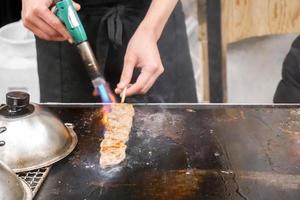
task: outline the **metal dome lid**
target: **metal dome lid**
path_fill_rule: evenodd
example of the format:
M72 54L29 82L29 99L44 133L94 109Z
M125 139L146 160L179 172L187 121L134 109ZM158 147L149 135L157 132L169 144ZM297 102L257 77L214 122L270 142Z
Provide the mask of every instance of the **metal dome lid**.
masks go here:
M74 149L77 143L77 136L71 127L66 127L56 116L46 109L36 104L29 104L29 96L27 93L19 92L11 92L6 95L7 105L0 107L0 160L9 166L13 171L18 172L28 171L51 165L69 155Z
M32 193L28 185L23 181L17 177L17 176L10 168L0 161L0 200L31 200L32 198Z

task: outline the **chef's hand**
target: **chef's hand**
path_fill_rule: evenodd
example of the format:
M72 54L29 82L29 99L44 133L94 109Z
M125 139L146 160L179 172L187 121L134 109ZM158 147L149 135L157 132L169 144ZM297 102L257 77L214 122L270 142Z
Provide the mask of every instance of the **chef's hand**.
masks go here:
M53 0L22 0L22 11L21 13L24 26L33 32L37 36L42 39L46 40L57 41L61 41L68 40L72 44L72 38L64 26L60 21L58 17L50 11L50 7L53 6ZM80 5L74 2L73 2L76 10L80 10Z
M124 60L124 64L122 73L120 81L115 90L116 93L119 94L123 91L126 86L128 88L125 96L130 96L136 94L146 94L153 85L158 77L163 73L164 69L161 60L157 44L157 37L149 31L140 27L139 27L129 42L126 52ZM134 69L135 68L140 68L141 72L137 79L137 81L133 84L128 87L131 81Z

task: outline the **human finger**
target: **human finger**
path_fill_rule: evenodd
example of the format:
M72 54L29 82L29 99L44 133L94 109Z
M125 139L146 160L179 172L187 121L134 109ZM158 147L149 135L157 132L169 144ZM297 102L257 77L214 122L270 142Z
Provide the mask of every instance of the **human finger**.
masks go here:
M48 23L44 22L41 18L37 17L36 17L32 20L34 21L34 25L44 32L44 33L48 35L48 37L52 40L57 40L57 38L63 38L61 39L65 40L63 36L50 26L49 25Z
M49 9L45 9L38 12L38 16L39 16L46 22L54 29L63 36L66 40L70 40L72 39L71 35L70 35L65 27L61 22Z
M141 91L142 95L143 94L147 93L154 84L155 82L158 78L164 71L164 69L162 65L157 71L156 69L156 71L145 85L143 89Z
M124 66L122 72L119 84L118 83L116 90L114 91L118 94L120 94L123 90L131 81L135 65L135 60L131 58L131 59L126 58L126 55L124 61Z
M73 5L76 10L79 11L81 9L81 5L74 1L73 0Z
M131 96L135 94L142 94L142 90L151 78L153 76L153 72L150 70L145 68L143 69L142 69L141 73L138 77L136 82L129 88L127 89L126 96Z

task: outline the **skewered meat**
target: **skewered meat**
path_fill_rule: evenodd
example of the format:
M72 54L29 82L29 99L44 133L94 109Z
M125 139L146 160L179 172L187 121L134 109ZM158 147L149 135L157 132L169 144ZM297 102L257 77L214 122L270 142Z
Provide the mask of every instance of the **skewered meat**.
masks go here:
M129 104L113 104L111 107L111 112L108 113L108 118L107 123L105 126L106 130L105 131L104 138L101 143L100 148L100 164L101 168L105 168L110 167L116 165L120 163L125 159L126 155L126 143L128 140L132 125L133 120L134 112L133 106Z

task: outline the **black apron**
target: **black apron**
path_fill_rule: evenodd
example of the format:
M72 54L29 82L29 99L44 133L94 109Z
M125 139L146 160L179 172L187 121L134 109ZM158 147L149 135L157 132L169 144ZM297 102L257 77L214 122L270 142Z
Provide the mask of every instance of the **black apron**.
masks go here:
M123 61L128 42L145 15L151 2L150 0L123 0L123 3L107 3L100 5L83 5L79 14L88 36L91 45L100 64L103 68L105 77L113 89L115 88L120 79L123 65ZM172 103L190 103L197 102L195 83L187 40L186 29L181 4L179 3L172 14L158 43L162 61L165 71L146 95L138 95L127 98L127 102L134 103L159 103L163 102ZM41 102L58 102L73 103L100 102L100 98L92 95L93 91L93 87L79 55L76 47L65 42L51 42L42 40L37 38L36 42L37 50L38 70L40 86ZM135 71L133 81L137 78L138 71Z
M283 63L282 76L282 80L280 81L274 96L274 103L300 103L300 36L298 36L293 43L290 50Z

